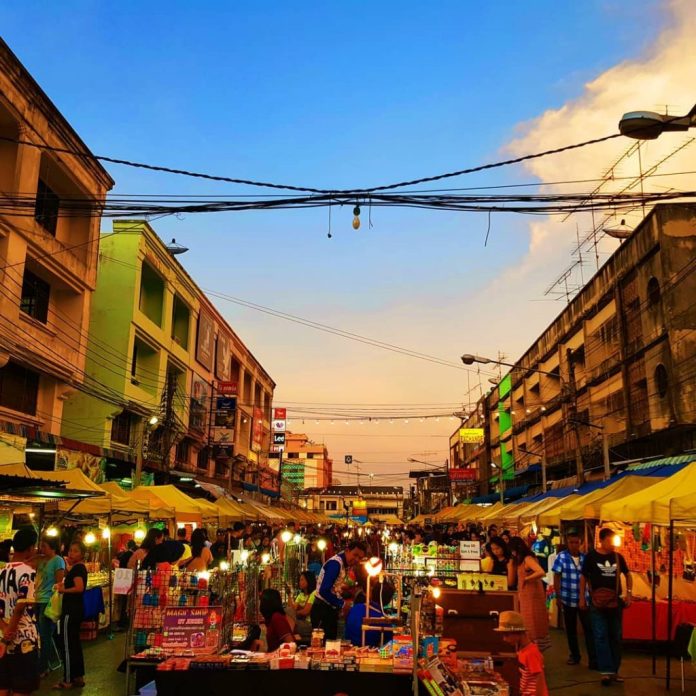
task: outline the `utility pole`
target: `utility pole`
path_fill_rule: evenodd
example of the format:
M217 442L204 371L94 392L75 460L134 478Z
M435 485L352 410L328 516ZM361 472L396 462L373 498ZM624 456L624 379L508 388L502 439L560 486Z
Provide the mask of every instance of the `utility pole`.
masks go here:
M167 373L166 390L164 396L165 405L164 412L163 434L161 442L162 444L161 461L165 474L165 480L168 481L169 463L169 456L174 438L174 427L175 416L173 408L173 402L176 389L176 375L171 371Z
M546 494L547 488L547 460L546 455L544 450L541 456L541 461L542 483L542 492Z
M584 483L584 464L582 455L580 433L579 433L577 417L577 390L576 386L574 365L572 359L572 351L569 347L566 351L566 358L568 365L569 380L568 381L568 389L570 401L569 408L570 416L567 420L571 422L571 426L574 433L576 445L575 453L577 484L579 486Z
M602 429L602 445L603 455L604 477L604 481L608 480L611 476L610 460L609 453L609 442L607 430L605 420L605 425Z

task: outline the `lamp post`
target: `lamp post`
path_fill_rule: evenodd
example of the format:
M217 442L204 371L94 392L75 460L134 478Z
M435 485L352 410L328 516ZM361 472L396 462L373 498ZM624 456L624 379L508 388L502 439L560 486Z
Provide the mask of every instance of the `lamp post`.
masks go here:
M500 469L499 479L500 499L501 505L504 505L504 485L503 470L501 465L500 467L494 462L490 462L490 466L494 469Z
M649 111L638 111L625 113L619 123L619 130L622 135L640 140L653 140L659 137L663 132L684 131L696 126L696 104L687 115L683 116L671 116Z

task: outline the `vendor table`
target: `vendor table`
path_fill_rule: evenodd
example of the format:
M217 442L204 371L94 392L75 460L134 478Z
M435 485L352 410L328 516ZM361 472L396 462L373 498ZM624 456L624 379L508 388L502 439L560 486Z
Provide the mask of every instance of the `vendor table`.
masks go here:
M652 640L652 614L651 601L633 601L631 605L623 611L623 640ZM682 623L696 623L696 603L674 601L672 608L672 640L678 625ZM668 603L660 600L656 605L657 629L656 634L657 640L667 641Z
M256 696L277 696L281 694L310 694L314 696L333 696L338 693L357 694L361 696L412 696L412 675L369 672L296 670L212 670L158 671L155 678L158 696L180 695L186 693L202 696L228 696L232 694L252 694Z

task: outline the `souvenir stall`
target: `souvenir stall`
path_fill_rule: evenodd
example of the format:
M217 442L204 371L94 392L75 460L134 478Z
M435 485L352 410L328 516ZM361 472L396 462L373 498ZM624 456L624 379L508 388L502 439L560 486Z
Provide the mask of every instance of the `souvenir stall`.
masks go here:
M616 543L634 574L634 601L624 613L624 639L657 640L674 640L677 624L696 621L696 576L693 572L696 549L696 537L689 527L689 509L676 502L672 508L672 500L688 502L696 499L696 463L692 463L670 477L618 500L602 503L600 511L601 519L617 531ZM655 670L655 656L653 656L653 673Z
M457 640L448 637L437 605L443 596L435 579L420 578L410 598L409 625L404 626L397 621L390 625L391 639L380 641L380 647L357 647L343 640L324 640L321 629L314 631L308 646L284 645L277 652L263 653L235 649L247 633L244 626L237 623L238 612L218 610L213 606L215 589L206 597L206 587L214 589L216 578L213 572L203 583L180 577L138 579L142 587L135 596L148 597L144 614L135 618L133 651L152 640L156 645L141 650L131 658L132 665L157 660L155 682L160 693L181 693L190 688L199 694L252 692L259 696L274 695L279 692L306 693L329 696L339 692L403 696L421 692L435 695L445 693L456 695L483 694L502 696L514 693L488 653L480 650L467 654L457 653ZM366 570L376 583L384 579L380 559L371 559ZM138 628L141 623L152 624L150 613L164 626L161 636L145 628ZM489 617L485 629L493 642L499 638ZM263 573L262 567L242 569L251 584L254 572ZM378 630L380 620L371 619L362 632ZM201 627L215 623L212 636ZM185 633L182 616L192 623Z

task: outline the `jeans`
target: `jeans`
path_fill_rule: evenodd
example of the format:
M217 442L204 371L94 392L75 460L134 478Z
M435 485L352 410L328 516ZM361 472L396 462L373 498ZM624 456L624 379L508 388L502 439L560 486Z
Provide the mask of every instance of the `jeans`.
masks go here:
M39 673L42 674L49 671L49 664L51 656L53 652L53 641L56 631L56 623L43 615L48 603L39 603L36 605L37 611L37 622L40 641L39 662Z
M594 639L589 611L581 611L576 607L571 607L563 604L562 607L565 629L569 648L570 658L576 662L580 662L581 656L578 640L577 627L578 619L582 627L585 639L585 644L588 657L589 669L596 669L597 663Z
M597 668L602 675L613 675L618 674L621 662L622 628L622 609L598 610L592 606L590 614L597 660Z

